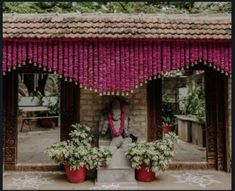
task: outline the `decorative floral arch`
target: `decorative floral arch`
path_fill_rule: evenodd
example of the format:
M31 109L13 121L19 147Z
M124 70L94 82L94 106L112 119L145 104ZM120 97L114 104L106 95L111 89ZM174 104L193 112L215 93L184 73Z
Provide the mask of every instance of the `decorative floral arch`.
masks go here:
M86 89L94 90L102 95L125 95L152 79L160 78L165 74L171 71L181 70L202 62L227 75L231 75L232 62L231 40L203 40L181 39L88 39L71 39L63 38L59 39L55 38L47 39L3 39L3 74L28 62L36 66L44 68L44 70L51 71L58 74L66 80L73 81Z

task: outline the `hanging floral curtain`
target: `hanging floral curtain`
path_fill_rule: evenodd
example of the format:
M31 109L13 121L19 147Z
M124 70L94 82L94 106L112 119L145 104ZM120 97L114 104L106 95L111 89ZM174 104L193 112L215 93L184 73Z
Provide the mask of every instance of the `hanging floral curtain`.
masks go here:
M47 71L52 71L69 81L73 81L86 89L94 90L102 95L125 94L132 91L136 88L149 80L162 77L165 74L171 71L184 69L202 62L207 65L227 75L231 75L232 60L231 41L227 40L186 40L142 39L3 39L3 74L27 63L40 67Z

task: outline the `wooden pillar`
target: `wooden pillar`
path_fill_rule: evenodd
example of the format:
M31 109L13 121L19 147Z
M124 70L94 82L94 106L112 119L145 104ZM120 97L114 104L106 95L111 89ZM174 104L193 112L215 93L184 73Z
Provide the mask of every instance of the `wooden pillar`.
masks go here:
M217 156L216 155L217 151L216 144L217 144L216 139L216 114L216 106L215 102L216 103L215 99L216 93L215 89L216 87L215 83L216 77L211 69L207 69L206 71L205 69L205 86L206 106L206 135L207 155L207 160L208 164L214 167L216 166L216 160Z
M3 104L4 110L3 110L4 138L4 159L5 169L8 170L14 170L17 160L17 113L18 93L18 87L17 89L18 81L18 77L16 72L10 72L12 73L7 73L7 74L3 79Z
M225 100L225 91L224 82L225 80L224 75L209 68L205 70L205 83L206 105L206 130L207 144L206 142L207 148L207 156L208 164L214 167L218 170L225 170L226 162L226 141L225 143L226 127Z
M147 86L147 105L148 109L147 113L148 117L148 134L147 132L148 141L152 141L157 139L161 139L163 134L162 133L162 81L161 79L157 79L149 82Z
M231 96L232 88L232 82L230 77L226 77L225 80L224 84L225 88L225 99L224 97L225 103L225 113L226 119L225 117L226 129L226 162L227 160L226 170L227 172L231 172L231 167L232 169L231 162L232 164L231 158L231 154L232 150L231 145L232 147L232 104L231 106L232 98L232 94Z
M80 122L80 91L79 86L76 85L72 82L65 82L64 79L62 79L61 84L61 140L64 140L68 139L68 136L71 130L71 126L72 124Z
M226 138L225 140L226 134L226 120L225 120L227 116L225 114L226 110L225 109L225 85L225 75L218 72L216 72L216 96L217 109L216 112L217 118L216 116L217 124L217 170L226 170Z

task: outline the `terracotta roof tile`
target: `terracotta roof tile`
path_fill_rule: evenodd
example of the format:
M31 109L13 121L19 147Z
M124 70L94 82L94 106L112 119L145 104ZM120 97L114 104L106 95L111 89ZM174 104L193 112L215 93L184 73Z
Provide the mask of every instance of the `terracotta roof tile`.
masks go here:
M99 38L103 37L112 38L181 38L204 39L231 39L231 15L211 14L206 15L194 14L176 14L172 15L160 14L29 14L3 14L3 38L15 38L19 37L24 38L50 38L54 37L77 38Z

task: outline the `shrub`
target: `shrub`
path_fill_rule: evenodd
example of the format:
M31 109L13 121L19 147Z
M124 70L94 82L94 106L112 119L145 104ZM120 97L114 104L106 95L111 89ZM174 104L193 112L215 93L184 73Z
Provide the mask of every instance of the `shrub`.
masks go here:
M69 166L70 166L71 169L75 170L83 166L86 166L88 170L89 169L93 169L98 168L105 165L110 161L111 157L111 153L108 149L101 147L100 148L94 147L91 146L92 137L90 132L90 128L88 126L77 123L77 124L72 125L72 126L74 130L69 134L71 140L63 141L55 143L48 147L46 151L50 158L56 162L61 164L65 164Z
M142 141L142 142L132 145L125 153L126 157L130 160L132 168L139 169L141 164L145 163L148 167L147 168L148 172L150 170L154 172L159 171L163 171L166 169L174 154L174 147L177 141L177 138L175 134L176 133L170 132L169 133L165 135L164 139L151 142Z

